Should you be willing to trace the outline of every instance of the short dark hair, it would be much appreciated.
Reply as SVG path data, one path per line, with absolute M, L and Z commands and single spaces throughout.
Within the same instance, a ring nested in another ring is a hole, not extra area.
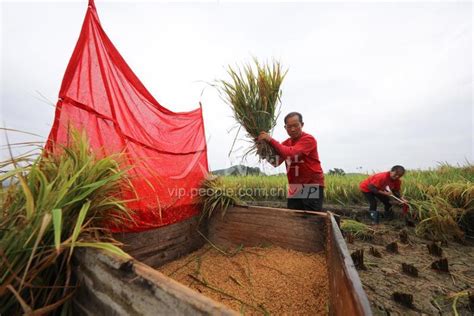
M 284 119 L 284 123 L 286 124 L 288 118 L 295 116 L 298 116 L 300 123 L 303 123 L 303 119 L 302 114 L 301 114 L 298 112 L 291 112 L 287 114 Z
M 395 171 L 395 172 L 404 174 L 405 172 L 405 168 L 403 166 L 399 165 L 396 165 L 392 167 L 391 170 L 391 171 Z

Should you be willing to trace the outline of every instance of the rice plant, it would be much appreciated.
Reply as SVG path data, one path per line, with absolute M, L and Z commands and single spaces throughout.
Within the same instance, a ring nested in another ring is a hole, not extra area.
M 201 207 L 201 211 L 200 222 L 205 218 L 209 218 L 218 211 L 219 211 L 223 217 L 230 206 L 231 206 L 243 203 L 236 195 L 235 192 L 231 189 L 226 188 L 223 182 L 221 177 L 209 176 L 202 181 L 199 194 L 197 198 L 197 202 Z
M 92 247 L 106 250 L 121 256 L 127 256 L 109 234 L 106 226 L 119 223 L 123 219 L 129 219 L 128 211 L 120 197 L 120 192 L 127 184 L 124 170 L 119 167 L 120 156 L 99 158 L 91 151 L 85 133 L 72 132 L 72 141 L 70 147 L 57 147 L 59 154 L 42 152 L 38 155 L 34 155 L 18 157 L 2 163 L 2 169 L 6 172 L 0 176 L 0 182 L 10 181 L 9 186 L 1 190 L 0 249 L 0 315 L 11 315 L 35 313 L 39 315 L 46 314 L 60 310 L 66 311 L 77 284 L 73 276 L 71 261 L 75 249 L 82 247 Z
M 341 229 L 343 232 L 350 233 L 356 238 L 362 239 L 364 240 L 368 239 L 372 239 L 376 231 L 369 226 L 363 223 L 353 220 L 347 219 L 343 219 L 341 222 Z
M 265 141 L 256 142 L 255 140 L 262 131 L 271 133 L 276 123 L 279 112 L 281 93 L 281 85 L 287 73 L 278 61 L 274 61 L 270 64 L 266 63 L 261 63 L 255 58 L 254 63 L 245 65 L 241 68 L 236 68 L 228 67 L 227 72 L 230 78 L 229 80 L 218 80 L 216 85 L 218 88 L 221 96 L 230 106 L 234 114 L 234 117 L 238 124 L 246 130 L 248 138 L 254 143 L 248 152 L 256 152 L 261 159 L 266 159 L 270 162 L 275 161 L 275 150 Z
M 444 164 L 430 170 L 409 170 L 402 180 L 402 195 L 410 201 L 412 215 L 419 220 L 418 234 L 435 239 L 462 238 L 465 232 L 474 236 L 474 166 L 469 163 L 463 166 L 451 166 Z M 266 176 L 253 176 L 229 176 L 223 177 L 223 184 L 228 188 L 233 188 L 235 192 L 243 191 L 251 194 L 239 196 L 241 200 L 274 201 L 286 201 L 287 183 L 286 175 Z M 367 204 L 365 198 L 360 192 L 359 183 L 369 175 L 362 174 L 346 174 L 345 176 L 325 174 L 325 203 L 342 205 Z
M 416 217 L 420 221 L 416 230 L 417 234 L 422 235 L 437 240 L 447 240 L 448 238 L 463 239 L 465 231 L 469 232 L 470 227 L 469 223 L 466 225 L 466 215 L 472 216 L 474 213 L 474 185 L 470 182 L 455 182 L 428 188 L 425 193 L 425 199 L 418 201 L 413 201 L 414 211 Z

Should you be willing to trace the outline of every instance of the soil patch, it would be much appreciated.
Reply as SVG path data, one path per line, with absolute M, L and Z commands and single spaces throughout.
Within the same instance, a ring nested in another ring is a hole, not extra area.
M 364 265 L 366 269 L 358 271 L 365 290 L 369 298 L 374 315 L 419 315 L 423 314 L 436 315 L 454 315 L 453 302 L 457 295 L 456 308 L 459 315 L 473 315 L 474 311 L 469 305 L 468 293 L 474 293 L 474 244 L 468 241 L 464 245 L 455 242 L 439 245 L 442 249 L 442 258 L 432 251 L 433 245 L 432 241 L 416 236 L 414 228 L 406 226 L 405 222 L 398 219 L 371 227 L 376 230 L 373 240 L 364 240 L 354 239 L 352 243 L 346 241 L 350 252 L 364 250 Z M 440 260 L 448 265 L 447 269 L 434 269 L 435 263 Z M 397 252 L 387 250 L 387 245 L 397 242 Z M 406 298 L 410 296 L 414 299 L 411 304 L 404 303 L 400 298 Z

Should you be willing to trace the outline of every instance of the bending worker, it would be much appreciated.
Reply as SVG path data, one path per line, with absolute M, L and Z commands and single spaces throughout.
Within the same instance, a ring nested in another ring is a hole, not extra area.
M 379 223 L 379 214 L 377 210 L 377 199 L 381 201 L 384 205 L 385 213 L 385 218 L 393 218 L 393 213 L 390 201 L 390 197 L 394 196 L 400 200 L 406 202 L 400 195 L 401 186 L 401 182 L 400 178 L 405 174 L 405 168 L 397 164 L 396 166 L 392 167 L 390 171 L 379 173 L 372 175 L 360 183 L 359 187 L 369 203 L 369 211 L 373 222 L 377 224 Z
M 316 140 L 313 136 L 302 131 L 304 125 L 302 115 L 297 112 L 290 112 L 284 119 L 286 131 L 290 137 L 281 144 L 265 132 L 261 132 L 258 138 L 259 142 L 263 140 L 269 143 L 277 152 L 276 162 L 272 164 L 275 167 L 279 166 L 284 160 L 286 164 L 287 176 L 289 185 L 288 190 L 287 208 L 292 209 L 321 211 L 323 206 L 324 192 L 324 176 L 317 149 L 317 144 Z

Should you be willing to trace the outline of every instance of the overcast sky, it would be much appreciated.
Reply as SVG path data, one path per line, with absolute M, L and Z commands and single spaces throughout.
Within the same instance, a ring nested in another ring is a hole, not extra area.
M 347 172 L 384 170 L 395 164 L 402 164 L 409 168 L 430 168 L 441 162 L 455 164 L 473 160 L 473 127 L 472 2 L 338 2 L 288 3 L 266 2 L 257 4 L 220 2 L 180 3 L 152 2 L 118 2 L 97 0 L 96 5 L 103 27 L 123 57 L 148 89 L 162 105 L 174 111 L 193 110 L 201 100 L 203 107 L 210 168 L 214 170 L 237 164 L 248 143 L 240 140 L 236 145 L 240 150 L 227 157 L 237 129 L 228 132 L 235 124 L 230 109 L 206 83 L 225 77 L 224 65 L 248 62 L 253 55 L 260 59 L 277 58 L 290 70 L 283 84 L 282 115 L 272 135 L 281 141 L 287 138 L 281 118 L 291 110 L 303 113 L 305 123 L 304 130 L 316 137 L 323 169 L 342 168 Z M 54 108 L 42 101 L 38 92 L 55 104 L 64 72 L 78 37 L 88 1 L 58 1 L 54 2 L 1 2 L 1 124 L 47 137 L 54 118 Z M 246 164 L 263 168 L 267 173 L 276 170 L 250 156 Z M 9 134 L 11 142 L 33 138 Z

